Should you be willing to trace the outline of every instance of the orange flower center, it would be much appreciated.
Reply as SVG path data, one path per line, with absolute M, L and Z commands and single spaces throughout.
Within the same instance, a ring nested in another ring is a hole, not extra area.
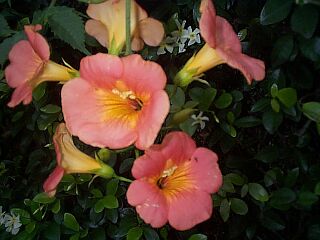
M 180 193 L 180 192 L 193 189 L 195 186 L 194 181 L 190 173 L 191 167 L 190 161 L 187 161 L 179 165 L 178 166 L 173 164 L 172 160 L 169 160 L 166 165 L 165 169 L 159 176 L 155 177 L 154 181 L 166 197 L 169 200 L 175 196 L 175 195 Z
M 122 81 L 117 81 L 115 87 L 110 90 L 98 89 L 96 90 L 98 102 L 101 104 L 102 114 L 102 121 L 120 121 L 131 128 L 135 128 L 141 111 L 145 103 L 149 99 L 145 96 L 139 96 L 131 90 L 128 89 Z

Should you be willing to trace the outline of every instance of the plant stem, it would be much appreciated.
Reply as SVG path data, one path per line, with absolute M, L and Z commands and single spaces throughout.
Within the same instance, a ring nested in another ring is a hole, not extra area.
M 120 181 L 129 182 L 130 183 L 134 181 L 132 180 L 124 177 L 118 176 L 117 175 L 113 177 L 120 180 Z
M 56 0 L 51 0 L 49 7 L 50 8 L 54 6 L 56 2 Z
M 131 25 L 130 21 L 131 17 L 131 0 L 126 0 L 126 15 L 125 13 L 126 19 L 126 48 L 125 55 L 127 55 L 131 54 L 132 50 L 131 52 Z

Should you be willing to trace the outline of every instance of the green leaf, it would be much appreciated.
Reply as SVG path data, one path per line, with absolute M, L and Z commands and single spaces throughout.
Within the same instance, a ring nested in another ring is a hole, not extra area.
M 277 97 L 283 105 L 284 105 L 288 108 L 289 108 L 293 107 L 296 104 L 297 100 L 297 93 L 295 89 L 291 88 L 283 88 L 278 91 Z
M 283 210 L 287 210 L 290 208 L 290 204 L 294 202 L 296 199 L 296 194 L 291 189 L 287 188 L 282 188 L 275 191 L 273 192 L 270 198 L 270 206 L 271 206 L 276 209 Z
M 271 54 L 272 63 L 273 67 L 275 67 L 280 65 L 288 61 L 289 60 L 294 48 L 294 44 L 293 37 L 292 35 L 287 35 L 280 37 L 275 43 L 272 51 Z
M 46 193 L 42 192 L 44 193 L 40 193 L 36 195 L 33 199 L 33 201 L 38 203 L 47 204 L 51 203 L 55 201 L 55 197 L 49 197 Z
M 75 217 L 70 213 L 65 213 L 64 216 L 64 222 L 63 222 L 66 227 L 74 231 L 78 232 L 80 228 L 80 227 Z
M 315 62 L 320 61 L 320 38 L 318 37 L 316 37 L 311 39 L 305 40 L 304 39 L 299 42 L 299 44 L 302 54 L 307 58 Z
M 281 21 L 287 17 L 290 12 L 292 4 L 293 4 L 293 0 L 268 0 L 264 6 L 261 12 L 260 17 L 260 23 L 263 25 L 267 25 L 276 23 Z
M 18 32 L 12 36 L 8 38 L 7 38 L 0 43 L 0 65 L 3 66 L 3 65 L 7 59 L 8 58 L 8 54 L 11 49 L 15 43 L 16 44 L 19 41 L 26 38 L 24 32 Z
M 303 191 L 299 192 L 297 203 L 299 203 L 301 205 L 306 206 L 310 206 L 315 203 L 319 200 L 319 198 L 315 193 L 307 191 Z
M 101 199 L 104 205 L 104 207 L 109 209 L 118 208 L 119 204 L 117 198 L 115 196 L 111 195 L 108 195 L 106 196 L 102 199 Z
M 289 187 L 293 187 L 295 184 L 298 178 L 299 174 L 299 169 L 298 167 L 293 169 L 289 171 L 288 172 L 288 173 L 284 180 L 284 186 Z
M 140 227 L 133 227 L 135 228 L 131 228 L 128 232 L 126 239 L 129 240 L 138 240 L 142 237 L 143 231 L 144 230 Z
M 206 88 L 206 89 L 195 87 L 197 88 L 194 88 L 190 89 L 189 94 L 192 100 L 199 103 L 198 108 L 199 106 L 199 110 L 204 111 L 208 110 L 216 96 L 217 92 L 218 91 L 214 88 Z
M 128 158 L 124 160 L 123 160 L 120 165 L 119 169 L 119 173 L 122 174 L 130 170 L 133 164 L 134 160 L 134 158 Z
M 46 83 L 42 83 L 40 84 L 34 89 L 32 94 L 34 99 L 37 101 L 38 101 L 45 95 L 46 89 L 47 84 Z
M 239 118 L 235 120 L 234 124 L 236 127 L 245 128 L 249 128 L 257 126 L 261 124 L 261 119 L 258 118 L 253 116 L 244 116 L 246 117 Z
M 85 32 L 83 22 L 81 18 L 77 15 L 73 9 L 68 7 L 62 6 L 56 6 L 49 9 L 51 10 L 48 18 L 48 22 L 54 34 L 59 38 L 65 42 L 75 49 L 77 49 L 87 55 L 91 55 L 85 47 Z
M 259 112 L 264 110 L 269 106 L 270 102 L 269 98 L 261 98 L 263 99 L 259 99 L 256 103 L 254 103 L 250 111 L 253 112 Z
M 255 155 L 255 159 L 259 160 L 265 163 L 270 163 L 276 161 L 279 157 L 279 151 L 278 146 L 267 146 L 261 150 Z
M 179 128 L 190 135 L 191 137 L 194 134 L 198 126 L 199 125 L 192 125 L 194 121 L 194 120 L 190 118 L 184 122 L 180 124 L 179 123 Z
M 249 193 L 254 199 L 258 201 L 265 202 L 269 200 L 269 196 L 267 192 L 263 186 L 257 183 L 249 183 L 248 185 L 249 189 Z
M 271 92 L 271 96 L 274 98 L 277 96 L 278 92 L 278 86 L 276 84 L 272 84 L 270 91 Z
M 225 122 L 222 122 L 220 125 L 223 130 L 232 137 L 236 137 L 237 133 L 236 129 L 231 125 Z
M 234 173 L 230 173 L 224 176 L 224 181 L 228 181 L 236 185 L 241 186 L 245 183 L 245 182 L 244 178 L 239 175 L 239 174 Z
M 241 196 L 242 198 L 246 196 L 248 192 L 248 184 L 244 184 L 241 189 Z
M 7 21 L 6 20 L 3 15 L 0 15 L 0 37 L 7 37 L 13 32 L 8 25 Z
M 171 104 L 170 111 L 173 112 L 179 111 L 181 109 L 185 102 L 185 94 L 183 90 L 179 87 L 175 88 L 177 87 L 173 85 L 167 85 L 166 88 L 166 92 L 167 90 L 169 97 L 170 95 L 170 100 Z
M 29 222 L 31 223 L 27 224 L 25 228 L 28 233 L 32 233 L 34 230 L 36 226 L 36 223 L 34 222 Z
M 310 119 L 316 122 L 320 122 L 320 102 L 307 102 L 302 105 L 302 110 L 305 115 Z
M 61 233 L 60 227 L 57 223 L 53 222 L 52 222 L 45 228 L 44 229 L 43 233 L 46 238 L 46 239 L 51 240 L 60 240 L 60 235 L 61 235 L 60 231 Z
M 281 124 L 283 119 L 283 115 L 281 113 L 277 113 L 273 111 L 268 111 L 263 114 L 262 122 L 265 128 L 270 134 L 274 134 L 277 130 L 278 128 Z
M 117 191 L 118 187 L 119 181 L 118 179 L 111 179 L 107 184 L 106 190 L 107 188 L 107 194 L 110 195 L 115 195 Z
M 291 17 L 291 26 L 292 30 L 300 34 L 306 38 L 311 38 L 314 33 L 316 29 L 319 17 L 318 9 L 310 5 L 305 5 L 301 6 L 297 6 L 294 11 Z
M 231 198 L 231 210 L 235 213 L 239 215 L 246 215 L 248 211 L 248 207 L 246 203 L 242 200 L 237 198 Z
M 230 214 L 230 204 L 228 200 L 229 199 L 223 199 L 220 205 L 219 211 L 222 218 L 225 223 L 228 219 Z
M 275 99 L 271 99 L 271 106 L 273 110 L 273 111 L 278 113 L 280 110 L 280 106 L 279 102 Z
M 318 182 L 315 187 L 314 193 L 317 195 L 320 195 L 320 182 Z
M 233 193 L 235 193 L 235 191 L 234 187 L 232 183 L 227 181 L 224 181 L 222 186 L 221 189 L 222 190 L 226 192 Z
M 146 240 L 160 240 L 159 236 L 157 232 L 151 228 L 147 227 L 144 227 L 143 230 L 144 236 Z
M 106 237 L 105 230 L 102 228 L 96 228 L 98 229 L 94 229 L 91 233 L 88 239 L 99 240 L 103 240 L 107 239 Z
M 206 235 L 202 234 L 194 234 L 187 239 L 189 240 L 207 240 L 208 239 Z
M 214 102 L 215 106 L 219 109 L 223 109 L 229 107 L 232 102 L 233 97 L 232 96 L 230 93 L 223 93 L 222 95 L 218 97 L 218 99 Z
M 49 104 L 45 106 L 40 108 L 40 111 L 50 114 L 53 113 L 57 113 L 61 112 L 61 107 L 56 105 L 50 104 Z
M 60 205 L 60 200 L 57 200 L 54 204 L 51 209 L 52 212 L 56 214 L 60 211 L 61 206 Z

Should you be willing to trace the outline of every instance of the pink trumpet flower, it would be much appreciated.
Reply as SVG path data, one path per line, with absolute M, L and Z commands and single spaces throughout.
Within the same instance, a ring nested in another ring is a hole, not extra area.
M 32 100 L 32 92 L 34 88 L 44 81 L 66 81 L 72 78 L 76 71 L 58 64 L 49 60 L 50 54 L 49 45 L 42 35 L 36 32 L 42 29 L 42 25 L 26 25 L 24 29 L 27 36 L 28 40 L 22 40 L 15 44 L 9 53 L 10 64 L 6 67 L 5 72 L 6 81 L 10 87 L 15 88 L 11 100 L 8 104 L 9 107 L 14 107 L 20 103 L 29 104 Z
M 173 227 L 178 230 L 187 230 L 211 217 L 213 205 L 210 194 L 217 192 L 222 183 L 222 176 L 217 162 L 218 158 L 214 152 L 206 148 L 197 148 L 194 141 L 186 134 L 182 132 L 171 132 L 165 136 L 162 144 L 152 146 L 146 150 L 144 155 L 135 160 L 132 170 L 132 174 L 136 180 L 131 183 L 126 194 L 130 205 L 135 206 L 138 213 L 141 218 L 155 228 L 161 227 L 168 222 Z
M 112 55 L 99 53 L 95 55 L 83 58 L 80 64 L 80 77 L 73 80 L 65 84 L 62 89 L 62 109 L 67 126 L 72 134 L 79 137 L 81 141 L 93 146 L 117 149 L 126 147 L 134 143 L 137 148 L 141 149 L 145 149 L 152 145 L 169 111 L 169 99 L 164 89 L 166 82 L 166 76 L 161 66 L 154 62 L 143 60 L 140 55 L 134 54 L 122 58 Z
M 89 173 L 96 174 L 102 177 L 106 178 L 110 178 L 114 176 L 114 170 L 106 164 L 97 161 L 89 156 L 78 150 L 75 146 L 73 142 L 72 137 L 68 131 L 64 123 L 61 123 L 57 128 L 53 138 L 53 140 L 57 157 L 57 165 L 53 172 L 49 176 L 45 182 L 43 186 L 45 192 L 51 197 L 55 195 L 57 186 L 61 180 L 64 174 L 77 173 Z
M 87 14 L 92 18 L 86 22 L 85 28 L 87 33 L 97 39 L 100 44 L 108 48 L 109 55 L 110 54 L 118 55 L 125 44 L 126 35 L 125 20 L 125 0 L 111 0 L 98 4 L 89 4 L 87 11 Z M 148 17 L 147 13 L 133 0 L 131 0 L 130 25 L 132 40 L 131 48 L 135 51 L 138 51 L 142 49 L 145 43 L 151 46 L 158 46 L 161 42 L 164 36 L 164 29 L 162 23 L 155 19 Z
M 200 50 L 200 51 L 190 58 L 182 69 L 178 73 L 175 78 L 175 83 L 183 87 L 189 85 L 192 81 L 200 76 L 204 72 L 218 65 L 225 63 L 232 67 L 241 71 L 250 85 L 253 79 L 259 81 L 264 79 L 265 75 L 265 66 L 263 61 L 248 56 L 242 53 L 240 40 L 230 24 L 223 18 L 216 15 L 215 9 L 211 0 L 202 0 L 200 7 L 201 16 L 199 26 L 200 24 L 200 33 L 206 43 Z

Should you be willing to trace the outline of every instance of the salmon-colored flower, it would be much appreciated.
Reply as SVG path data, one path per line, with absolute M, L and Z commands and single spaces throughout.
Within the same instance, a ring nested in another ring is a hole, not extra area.
M 143 60 L 140 55 L 135 54 L 121 58 L 111 55 L 99 53 L 95 55 L 83 58 L 80 64 L 80 77 L 66 83 L 62 89 L 62 109 L 67 126 L 72 134 L 79 137 L 82 141 L 93 146 L 115 148 L 123 148 L 135 143 L 135 146 L 140 149 L 145 149 L 152 145 L 169 111 L 169 100 L 167 94 L 163 89 L 166 83 L 166 76 L 161 66 L 154 62 Z
M 265 75 L 265 66 L 263 61 L 248 56 L 242 53 L 240 40 L 230 24 L 224 18 L 217 16 L 211 0 L 202 0 L 200 7 L 201 16 L 199 26 L 200 24 L 200 32 L 206 43 L 198 53 L 191 57 L 182 69 L 178 73 L 175 78 L 175 82 L 181 86 L 186 86 L 195 78 L 196 78 L 204 72 L 220 64 L 226 63 L 230 66 L 239 70 L 243 73 L 249 85 L 253 79 L 258 81 L 264 79 Z
M 125 0 L 111 0 L 98 4 L 89 4 L 87 11 L 87 13 L 92 19 L 88 20 L 85 25 L 86 32 L 97 39 L 101 45 L 107 47 L 110 54 L 118 55 L 125 44 L 126 33 L 125 26 Z M 152 18 L 148 17 L 146 12 L 133 0 L 131 0 L 130 25 L 132 40 L 132 44 L 131 48 L 135 51 L 138 51 L 142 49 L 145 43 L 151 46 L 158 46 L 164 37 L 164 29 L 162 23 Z
M 32 90 L 41 83 L 45 81 L 66 81 L 72 78 L 75 71 L 49 60 L 50 54 L 49 46 L 47 42 L 37 31 L 41 30 L 42 26 L 40 25 L 29 25 L 24 27 L 28 40 L 22 40 L 15 44 L 9 53 L 10 64 L 5 68 L 5 75 L 7 82 L 10 87 L 15 88 L 11 100 L 8 104 L 9 107 L 14 107 L 20 103 L 29 104 L 32 99 Z
M 191 228 L 197 224 L 210 218 L 212 211 L 212 205 L 211 193 L 217 192 L 222 183 L 222 176 L 217 162 L 218 158 L 216 154 L 207 148 L 196 148 L 195 142 L 186 134 L 182 132 L 172 132 L 166 135 L 161 145 L 154 145 L 145 151 L 145 154 L 134 161 L 132 172 L 133 176 L 137 179 L 128 187 L 127 196 L 129 204 L 136 207 L 137 212 L 144 221 L 152 225 L 152 227 L 158 228 L 164 225 L 168 221 L 171 226 L 178 230 L 186 230 Z
M 64 123 L 61 123 L 57 128 L 53 138 L 56 153 L 57 165 L 53 172 L 49 176 L 45 182 L 43 186 L 45 192 L 50 196 L 54 196 L 56 191 L 57 186 L 61 180 L 64 174 L 77 173 L 93 173 L 105 178 L 110 178 L 114 176 L 114 170 L 106 164 L 97 161 L 89 156 L 78 150 L 75 146 L 73 142 L 72 137 L 68 131 Z

